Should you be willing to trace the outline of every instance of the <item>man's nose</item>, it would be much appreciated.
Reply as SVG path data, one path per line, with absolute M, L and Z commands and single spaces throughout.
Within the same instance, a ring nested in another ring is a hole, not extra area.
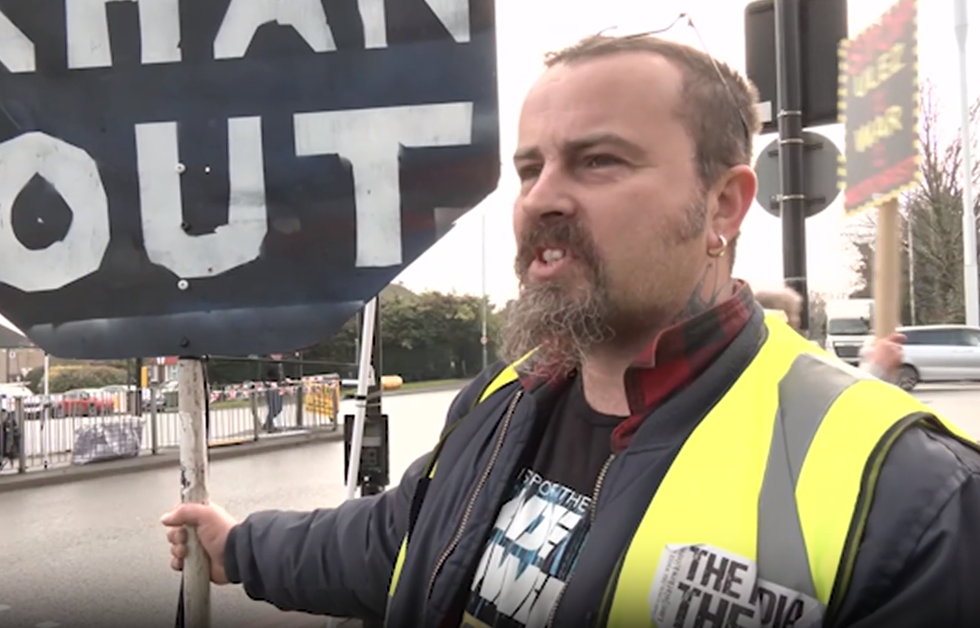
M 560 167 L 548 165 L 544 167 L 535 180 L 527 184 L 519 200 L 519 205 L 522 211 L 532 218 L 540 218 L 548 216 L 567 216 L 574 213 L 575 205 L 572 190 L 567 177 L 563 173 Z

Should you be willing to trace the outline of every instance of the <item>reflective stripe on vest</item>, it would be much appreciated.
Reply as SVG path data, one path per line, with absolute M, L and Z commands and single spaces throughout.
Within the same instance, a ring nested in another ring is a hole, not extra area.
M 812 345 L 775 317 L 767 317 L 769 336 L 756 358 L 688 438 L 656 493 L 624 555 L 604 601 L 606 627 L 690 628 L 713 616 L 720 625 L 819 626 L 836 589 L 845 592 L 856 552 L 853 540 L 861 538 L 878 470 L 891 443 L 918 413 L 934 414 L 932 410 L 901 390 L 857 371 Z M 973 444 L 960 430 L 938 419 L 936 425 Z

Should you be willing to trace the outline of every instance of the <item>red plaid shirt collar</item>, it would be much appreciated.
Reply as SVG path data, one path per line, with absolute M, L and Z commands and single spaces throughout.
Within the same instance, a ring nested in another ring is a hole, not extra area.
M 640 354 L 627 371 L 625 378 L 626 390 L 631 413 L 614 431 L 611 444 L 614 452 L 619 452 L 626 447 L 646 415 L 700 375 L 745 326 L 751 315 L 754 305 L 754 295 L 748 284 L 741 280 L 735 280 L 734 295 L 711 309 L 663 330 L 648 347 Z M 523 375 L 520 382 L 530 391 L 550 383 L 552 387 L 563 388 L 566 378 L 546 380 L 539 376 Z

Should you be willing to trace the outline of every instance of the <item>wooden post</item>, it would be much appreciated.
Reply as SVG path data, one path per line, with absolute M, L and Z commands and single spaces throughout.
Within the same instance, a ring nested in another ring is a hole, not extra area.
M 181 358 L 178 363 L 178 404 L 181 427 L 180 456 L 181 486 L 181 502 L 186 503 L 208 504 L 208 460 L 203 363 L 199 359 Z M 211 623 L 210 610 L 210 562 L 199 543 L 195 529 L 187 528 L 188 543 L 188 555 L 184 563 L 184 596 L 183 601 L 185 628 L 209 628 Z
M 878 208 L 875 261 L 874 308 L 874 328 L 876 337 L 882 338 L 892 334 L 899 325 L 900 315 L 900 260 L 899 245 L 900 244 L 898 198 L 880 204 Z

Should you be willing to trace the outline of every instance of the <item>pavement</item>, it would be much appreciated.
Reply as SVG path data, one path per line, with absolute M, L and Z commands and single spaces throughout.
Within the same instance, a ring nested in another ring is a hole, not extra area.
M 22 474 L 6 473 L 0 476 L 0 494 L 11 491 L 101 478 L 116 475 L 124 475 L 144 470 L 159 469 L 179 469 L 179 450 L 173 449 L 155 454 L 145 452 L 134 458 L 91 463 L 86 465 L 69 465 L 53 467 L 46 470 L 31 470 Z M 288 432 L 262 436 L 258 441 L 244 442 L 212 447 L 209 453 L 209 460 L 215 461 L 298 447 L 320 442 L 343 441 L 342 425 L 335 431 L 316 430 L 292 433 Z
M 927 384 L 918 386 L 912 394 L 945 417 L 957 424 L 966 432 L 975 439 L 980 440 L 980 388 L 980 384 L 964 383 L 953 383 L 949 384 Z

